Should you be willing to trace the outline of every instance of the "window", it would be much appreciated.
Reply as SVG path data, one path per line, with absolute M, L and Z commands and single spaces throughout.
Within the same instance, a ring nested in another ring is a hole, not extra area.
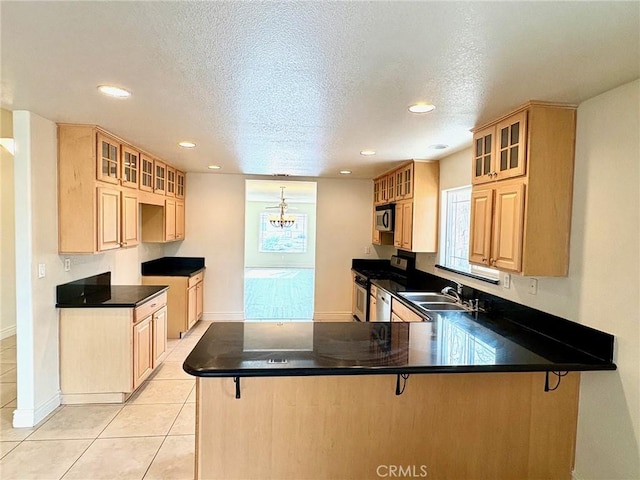
M 493 269 L 469 264 L 468 259 L 470 227 L 471 193 L 471 186 L 460 187 L 443 191 L 442 205 L 441 244 L 442 245 L 440 262 L 442 267 L 464 274 L 489 280 L 498 280 L 499 272 Z
M 293 214 L 287 213 L 287 215 L 295 217 L 295 222 L 290 228 L 281 228 L 272 226 L 269 221 L 270 213 L 261 213 L 260 218 L 259 241 L 259 252 L 266 252 L 289 253 L 305 253 L 307 250 L 307 214 Z

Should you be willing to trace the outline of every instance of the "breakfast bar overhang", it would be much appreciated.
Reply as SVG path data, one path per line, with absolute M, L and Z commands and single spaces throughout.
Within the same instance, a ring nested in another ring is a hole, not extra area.
M 371 479 L 389 477 L 426 477 L 432 479 L 570 479 L 573 465 L 577 419 L 580 371 L 616 369 L 610 358 L 603 359 L 553 339 L 485 318 L 480 314 L 446 312 L 419 323 L 228 322 L 212 324 L 184 363 L 184 370 L 196 377 L 196 479 Z M 602 343 L 612 342 L 609 335 L 598 331 Z

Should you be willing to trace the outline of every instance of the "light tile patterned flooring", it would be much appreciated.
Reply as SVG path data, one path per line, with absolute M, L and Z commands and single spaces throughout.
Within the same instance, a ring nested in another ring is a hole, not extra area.
M 12 418 L 16 403 L 16 355 L 15 336 L 0 341 L 0 399 L 2 403 L 0 423 L 0 476 L 1 480 L 20 479 L 79 479 L 83 480 L 106 479 L 194 479 L 195 409 L 195 379 L 182 371 L 182 363 L 211 323 L 200 321 L 182 340 L 169 340 L 169 352 L 163 363 L 125 404 L 67 405 L 59 407 L 34 428 L 16 429 L 12 428 Z
M 314 309 L 314 281 L 315 269 L 309 268 L 298 268 L 275 267 L 271 268 L 245 268 L 244 279 L 244 304 L 245 319 L 250 320 L 312 320 Z

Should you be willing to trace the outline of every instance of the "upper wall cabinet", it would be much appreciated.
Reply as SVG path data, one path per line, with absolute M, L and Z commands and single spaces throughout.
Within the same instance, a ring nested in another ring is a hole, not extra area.
M 475 128 L 472 165 L 472 193 L 469 262 L 529 276 L 566 276 L 568 272 L 574 160 L 576 111 L 575 106 L 530 101 L 516 110 L 490 123 Z
M 151 157 L 128 143 L 96 126 L 60 124 L 58 128 L 58 188 L 59 252 L 72 254 L 91 253 L 137 245 L 140 239 L 139 220 L 139 204 L 149 204 L 167 208 L 165 200 L 171 196 L 177 196 L 177 192 L 167 191 L 169 180 L 173 179 L 172 188 L 185 192 L 184 172 L 180 180 L 174 168 Z M 170 241 L 184 238 L 184 204 L 182 200 L 180 212 L 176 213 L 176 201 L 172 200 L 169 207 L 172 211 L 170 216 L 180 223 L 171 229 L 177 233 L 168 236 Z M 170 177 L 167 172 L 173 172 Z M 158 187 L 154 194 L 154 187 Z
M 379 232 L 374 227 L 372 243 L 382 245 L 393 245 L 400 249 L 416 252 L 433 252 L 437 251 L 438 227 L 439 169 L 439 161 L 428 162 L 410 161 L 374 180 L 374 220 L 375 218 L 375 206 L 384 203 L 395 202 L 395 210 L 394 229 L 393 233 Z M 376 191 L 380 192 L 376 203 Z

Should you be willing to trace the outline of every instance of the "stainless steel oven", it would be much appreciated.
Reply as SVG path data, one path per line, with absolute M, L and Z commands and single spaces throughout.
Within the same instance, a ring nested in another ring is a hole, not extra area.
M 354 275 L 352 305 L 352 313 L 354 320 L 364 322 L 368 321 L 367 316 L 369 294 L 368 290 L 369 286 L 369 282 L 367 278 L 357 274 Z

